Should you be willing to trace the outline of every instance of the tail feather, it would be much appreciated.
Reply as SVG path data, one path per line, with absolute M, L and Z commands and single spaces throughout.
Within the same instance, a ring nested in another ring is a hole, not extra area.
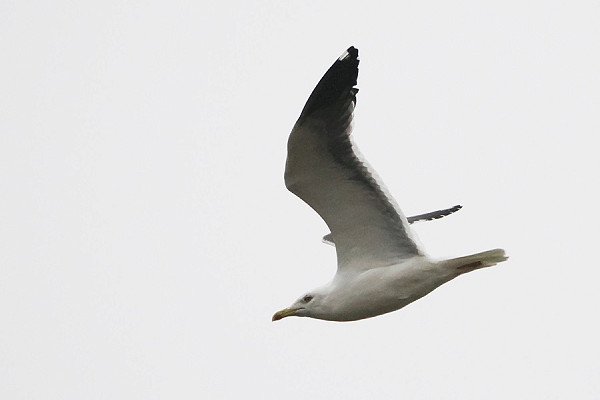
M 491 250 L 453 259 L 447 260 L 446 262 L 449 268 L 459 273 L 457 275 L 478 269 L 493 266 L 508 259 L 503 249 L 494 249 Z

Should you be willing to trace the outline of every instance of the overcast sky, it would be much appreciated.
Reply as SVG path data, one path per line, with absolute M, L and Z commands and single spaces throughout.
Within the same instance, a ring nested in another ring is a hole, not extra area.
M 0 399 L 399 399 L 591 399 L 600 397 L 598 210 L 600 103 L 600 2 L 483 2 L 255 1 L 88 2 L 4 0 L 0 7 Z M 408 216 L 462 203 L 464 209 L 442 220 L 412 225 L 431 257 L 455 257 L 502 246 L 511 258 L 508 262 L 460 277 L 400 311 L 364 321 L 339 323 L 291 317 L 273 324 L 271 316 L 304 292 L 328 281 L 335 272 L 335 250 L 319 241 L 328 228 L 313 211 L 283 187 L 287 137 L 313 87 L 338 56 L 351 44 L 359 48 L 361 60 L 354 140 Z

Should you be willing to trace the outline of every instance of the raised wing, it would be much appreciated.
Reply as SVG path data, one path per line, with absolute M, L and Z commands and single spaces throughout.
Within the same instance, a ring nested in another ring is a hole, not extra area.
M 361 160 L 355 151 L 350 137 L 353 112 L 356 103 L 358 67 L 358 50 L 351 46 L 332 66 L 319 82 L 309 98 L 289 137 L 285 176 L 286 187 L 313 208 L 323 219 L 331 230 L 336 246 L 339 268 L 349 267 L 365 269 L 394 264 L 400 260 L 422 254 L 411 236 L 408 221 L 385 191 L 383 185 L 374 178 L 365 162 Z
M 460 205 L 456 205 L 452 207 L 447 209 L 439 210 L 414 216 L 408 217 L 407 220 L 409 224 L 412 224 L 419 221 L 429 221 L 442 218 L 455 212 L 461 209 L 463 207 Z M 322 241 L 327 244 L 335 246 L 335 242 L 331 233 L 326 234 L 328 235 L 323 236 Z

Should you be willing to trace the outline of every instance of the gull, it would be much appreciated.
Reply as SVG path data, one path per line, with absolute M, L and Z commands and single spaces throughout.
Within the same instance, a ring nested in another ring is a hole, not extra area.
M 275 313 L 272 318 L 273 322 L 289 316 L 307 317 L 332 321 L 355 321 L 395 311 L 426 295 L 441 285 L 465 273 L 494 265 L 507 259 L 504 249 L 496 249 L 452 259 L 435 260 L 426 255 L 417 243 L 406 218 L 375 174 L 359 154 L 350 137 L 354 110 L 356 103 L 358 68 L 358 49 L 350 46 L 332 65 L 313 90 L 289 136 L 287 157 L 284 176 L 286 187 L 318 213 L 332 232 L 324 240 L 335 244 L 337 256 L 337 271 L 330 282 L 300 296 L 291 306 Z M 431 219 L 448 210 L 441 210 L 423 219 Z

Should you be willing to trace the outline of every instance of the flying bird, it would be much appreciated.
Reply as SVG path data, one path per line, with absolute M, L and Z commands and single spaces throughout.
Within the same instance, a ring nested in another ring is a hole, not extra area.
M 337 256 L 337 272 L 329 283 L 303 294 L 291 306 L 275 313 L 272 318 L 273 322 L 289 316 L 308 317 L 333 321 L 350 321 L 368 318 L 397 310 L 426 295 L 441 285 L 465 273 L 494 265 L 507 259 L 504 249 L 496 249 L 453 259 L 435 260 L 428 257 L 416 242 L 407 219 L 367 164 L 359 155 L 351 139 L 353 113 L 356 103 L 358 67 L 358 50 L 350 46 L 333 64 L 319 82 L 308 99 L 288 139 L 288 152 L 284 175 L 286 187 L 316 211 L 327 224 L 331 232 L 323 239 L 335 244 Z M 438 218 L 458 210 L 458 206 L 448 209 L 413 217 L 417 220 Z

